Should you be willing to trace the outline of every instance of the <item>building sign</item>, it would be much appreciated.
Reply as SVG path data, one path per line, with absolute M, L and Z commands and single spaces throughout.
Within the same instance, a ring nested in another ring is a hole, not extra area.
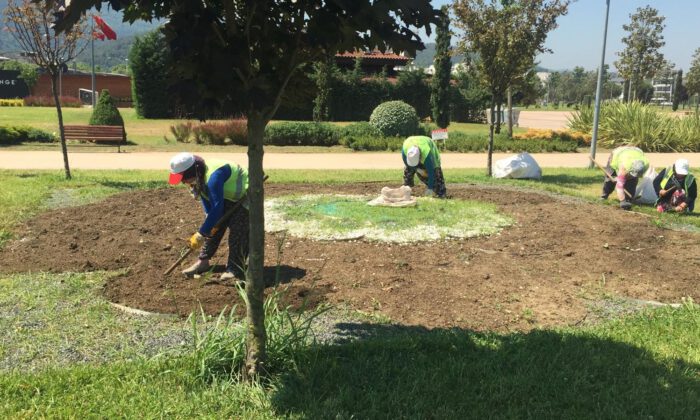
M 444 140 L 448 139 L 448 133 L 447 129 L 435 129 L 437 130 L 432 130 L 432 139 L 435 140 Z
M 29 90 L 24 80 L 19 77 L 20 73 L 19 71 L 11 70 L 0 70 L 0 99 L 8 99 L 23 98 L 29 95 Z

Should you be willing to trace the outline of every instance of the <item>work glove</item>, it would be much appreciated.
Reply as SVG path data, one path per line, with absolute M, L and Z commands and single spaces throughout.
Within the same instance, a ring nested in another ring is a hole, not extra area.
M 424 195 L 424 196 L 429 197 L 433 197 L 434 195 L 434 191 L 431 189 L 426 189 Z
M 193 234 L 189 241 L 189 246 L 192 250 L 196 250 L 202 247 L 205 241 L 205 237 L 201 234 L 199 232 L 195 232 L 197 233 Z

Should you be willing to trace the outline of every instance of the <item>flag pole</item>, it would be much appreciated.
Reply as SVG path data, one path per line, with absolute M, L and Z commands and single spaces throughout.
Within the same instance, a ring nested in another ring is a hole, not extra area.
M 95 91 L 95 70 L 94 47 L 94 14 L 91 20 L 91 68 L 92 66 L 91 83 L 92 94 L 91 96 L 92 102 L 92 106 L 94 110 L 96 104 Z

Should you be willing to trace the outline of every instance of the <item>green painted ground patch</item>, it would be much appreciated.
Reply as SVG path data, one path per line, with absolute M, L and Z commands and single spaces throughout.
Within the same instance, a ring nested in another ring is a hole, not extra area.
M 397 208 L 391 207 L 373 207 L 366 204 L 374 197 L 351 195 L 306 195 L 278 197 L 266 201 L 266 230 L 271 231 L 287 230 L 293 236 L 322 240 L 337 240 L 357 238 L 400 243 L 435 240 L 450 238 L 462 238 L 493 234 L 512 223 L 511 219 L 497 212 L 495 205 L 481 202 L 460 200 L 442 200 L 427 198 L 418 198 L 418 204 L 414 207 Z

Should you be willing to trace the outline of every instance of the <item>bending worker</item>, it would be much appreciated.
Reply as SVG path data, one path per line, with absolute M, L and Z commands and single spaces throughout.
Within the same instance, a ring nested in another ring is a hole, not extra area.
M 402 158 L 405 166 L 404 173 L 404 185 L 414 187 L 414 174 L 417 174 L 419 178 L 426 186 L 425 196 L 436 196 L 440 198 L 445 198 L 446 192 L 445 182 L 441 168 L 440 155 L 439 150 L 431 138 L 424 136 L 411 136 L 404 141 L 402 149 Z
M 628 146 L 622 146 L 613 150 L 608 160 L 607 164 L 606 171 L 614 181 L 606 177 L 603 187 L 601 198 L 606 199 L 614 190 L 620 202 L 621 209 L 629 210 L 632 206 L 632 201 L 635 196 L 638 179 L 645 174 L 649 167 L 649 163 L 642 150 L 636 147 Z
M 226 280 L 243 275 L 248 252 L 249 234 L 249 217 L 247 201 L 248 177 L 247 171 L 238 165 L 220 160 L 210 160 L 206 162 L 201 157 L 188 153 L 181 153 L 174 156 L 170 162 L 171 173 L 168 183 L 175 185 L 181 182 L 190 187 L 193 197 L 201 200 L 205 214 L 204 222 L 189 240 L 189 247 L 194 250 L 201 248 L 198 259 L 193 265 L 181 272 L 187 276 L 204 273 L 211 268 L 209 261 L 217 250 L 227 228 L 229 232 L 228 240 L 229 250 L 226 271 L 220 278 Z M 212 229 L 229 211 L 233 211 L 228 220 L 220 224 L 218 229 Z
M 687 159 L 678 159 L 673 165 L 661 171 L 654 180 L 653 185 L 656 192 L 659 198 L 656 202 L 658 212 L 674 211 L 680 213 L 693 211 L 696 198 L 697 198 L 697 183 L 695 177 L 689 173 L 689 164 Z

